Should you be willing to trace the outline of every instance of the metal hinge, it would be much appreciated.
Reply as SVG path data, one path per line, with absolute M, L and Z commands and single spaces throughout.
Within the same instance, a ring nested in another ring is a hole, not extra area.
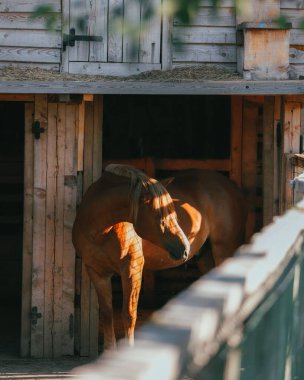
M 75 27 L 70 29 L 70 34 L 63 34 L 63 50 L 64 52 L 66 50 L 66 46 L 74 47 L 75 45 L 75 41 L 87 41 L 91 42 L 93 41 L 102 42 L 104 37 L 100 36 L 78 35 L 76 35 Z
M 40 139 L 40 134 L 45 132 L 45 128 L 42 128 L 39 121 L 35 121 L 33 124 L 32 128 L 32 132 L 34 135 L 35 139 Z
M 37 324 L 37 320 L 41 318 L 42 318 L 42 314 L 38 312 L 38 308 L 35 306 L 33 306 L 31 310 L 30 317 L 32 325 L 36 325 Z

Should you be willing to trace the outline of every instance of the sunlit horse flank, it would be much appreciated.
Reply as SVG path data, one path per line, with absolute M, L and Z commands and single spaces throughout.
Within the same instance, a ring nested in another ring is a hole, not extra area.
M 231 181 L 222 175 L 215 172 L 203 170 L 189 170 L 179 173 L 175 177 L 163 181 L 167 188 L 173 200 L 179 223 L 189 240 L 191 249 L 188 259 L 204 249 L 206 240 L 210 241 L 212 248 L 212 257 L 208 251 L 203 253 L 200 267 L 206 266 L 208 270 L 213 264 L 218 265 L 233 254 L 236 248 L 243 243 L 246 223 L 246 207 L 241 193 Z M 121 275 L 123 291 L 123 305 L 122 316 L 126 337 L 132 345 L 134 341 L 134 331 L 137 315 L 137 306 L 141 283 L 143 266 L 149 270 L 159 270 L 174 267 L 185 263 L 184 257 L 177 260 L 168 255 L 166 251 L 146 240 L 142 240 L 135 231 L 132 224 L 128 222 L 122 222 L 116 224 L 103 234 L 103 239 L 99 240 L 97 248 L 83 255 L 89 274 L 98 294 L 104 339 L 104 349 L 116 347 L 113 321 L 111 277 L 114 273 Z M 138 225 L 142 221 L 139 213 L 138 218 Z
M 188 257 L 190 249 L 190 244 L 184 233 L 178 224 L 173 201 L 163 185 L 159 182 L 149 177 L 137 169 L 126 165 L 109 165 L 100 179 L 91 185 L 85 194 L 79 207 L 72 231 L 73 244 L 86 266 L 89 276 L 97 291 L 100 313 L 104 329 L 111 332 L 105 335 L 104 348 L 110 348 L 115 346 L 115 338 L 113 324 L 111 278 L 114 273 L 118 273 L 125 277 L 131 277 L 132 286 L 128 283 L 124 285 L 124 293 L 136 299 L 139 297 L 136 293 L 137 282 L 135 272 L 130 267 L 129 262 L 134 260 L 139 251 L 142 258 L 142 241 L 137 235 L 164 249 L 165 254 L 175 260 L 184 262 Z M 128 320 L 124 323 L 129 326 L 129 300 L 124 307 L 124 314 Z M 141 257 L 138 263 L 140 269 L 138 273 L 142 271 L 143 260 Z M 135 229 L 137 234 L 133 233 L 133 224 Z

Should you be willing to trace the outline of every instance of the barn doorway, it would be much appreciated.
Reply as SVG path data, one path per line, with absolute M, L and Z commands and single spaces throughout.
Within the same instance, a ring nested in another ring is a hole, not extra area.
M 0 355 L 19 355 L 21 314 L 21 286 L 22 268 L 23 210 L 24 136 L 24 102 L 8 102 L 2 101 L 0 104 L 0 176 L 1 180 L 0 193 L 0 299 L 1 306 L 0 321 Z
M 166 162 L 166 168 L 155 168 L 155 177 L 161 178 L 173 175 L 180 168 L 167 163 L 183 161 L 183 165 L 190 167 L 194 160 L 228 160 L 230 156 L 231 110 L 231 96 L 196 96 L 186 95 L 172 96 L 164 95 L 160 96 L 150 95 L 109 95 L 104 97 L 103 144 L 103 162 L 128 162 L 132 164 L 147 160 Z M 152 275 L 147 273 L 144 276 L 139 303 L 145 310 L 140 310 L 138 323 L 147 309 L 159 308 L 175 295 L 187 287 L 201 275 L 197 263 L 197 257 L 182 266 L 157 272 Z M 114 306 L 119 311 L 121 306 L 121 293 L 120 278 L 113 276 Z M 222 174 L 229 175 L 224 169 Z

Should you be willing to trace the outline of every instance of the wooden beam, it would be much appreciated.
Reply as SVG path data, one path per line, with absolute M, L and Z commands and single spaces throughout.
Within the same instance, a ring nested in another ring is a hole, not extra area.
M 99 82 L 71 81 L 37 81 L 33 82 L 29 81 L 0 81 L 0 93 L 7 94 L 21 94 L 25 93 L 38 94 L 84 94 L 88 93 L 93 94 L 131 94 L 146 95 L 150 94 L 169 95 L 270 95 L 302 95 L 304 90 L 304 85 L 303 80 L 265 80 L 253 81 L 241 80 L 219 81 L 205 80 L 189 82 L 149 81 L 121 81 L 117 80 L 109 81 L 104 80 Z
M 30 102 L 34 102 L 35 98 L 35 95 L 33 94 L 0 94 L 0 101 L 19 101 Z

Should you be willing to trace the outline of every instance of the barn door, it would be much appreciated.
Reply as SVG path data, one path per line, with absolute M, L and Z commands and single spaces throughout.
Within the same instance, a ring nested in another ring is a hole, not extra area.
M 75 255 L 71 240 L 71 228 L 75 216 L 77 187 L 76 182 L 77 169 L 76 164 L 76 131 L 78 116 L 78 106 L 59 103 L 48 103 L 47 95 L 36 95 L 34 104 L 26 106 L 25 163 L 25 202 L 23 272 L 23 293 L 21 354 L 36 357 L 55 357 L 74 354 L 74 305 L 75 271 Z M 33 124 L 36 128 L 36 135 L 32 133 Z
M 72 73 L 115 75 L 128 75 L 155 69 L 161 69 L 161 16 L 157 16 L 144 23 L 145 16 L 148 12 L 148 6 L 161 7 L 161 0 L 151 0 L 143 2 L 136 0 L 68 0 L 63 3 L 64 18 L 69 21 L 64 28 L 63 42 L 64 46 L 63 57 L 63 70 Z M 127 27 L 138 33 L 131 41 L 131 34 L 126 32 Z

